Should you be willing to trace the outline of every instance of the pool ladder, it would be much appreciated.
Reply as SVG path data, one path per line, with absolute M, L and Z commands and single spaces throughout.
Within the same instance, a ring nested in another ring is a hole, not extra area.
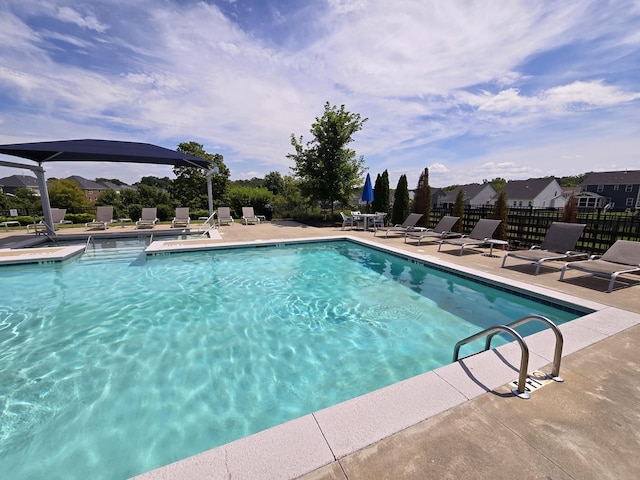
M 501 325 L 493 326 L 457 342 L 454 349 L 453 362 L 458 361 L 460 348 L 466 344 L 481 338 L 486 337 L 484 352 L 491 348 L 491 342 L 494 336 L 499 333 L 505 333 L 511 335 L 517 341 L 521 348 L 521 358 L 518 385 L 517 387 L 512 388 L 512 393 L 517 396 L 524 399 L 530 398 L 530 394 L 526 389 L 526 381 L 528 373 L 529 349 L 523 338 L 514 328 L 532 321 L 538 321 L 547 325 L 555 334 L 556 340 L 552 371 L 547 373 L 547 377 L 558 382 L 563 382 L 564 378 L 559 375 L 563 343 L 563 337 L 559 329 L 552 321 L 541 315 L 529 315 L 506 325 Z M 474 354 L 470 354 L 462 358 L 466 358 Z

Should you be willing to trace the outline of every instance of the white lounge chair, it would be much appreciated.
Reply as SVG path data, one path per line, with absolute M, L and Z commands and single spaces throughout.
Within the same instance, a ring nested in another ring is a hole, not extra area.
M 573 269 L 589 273 L 593 275 L 610 279 L 607 291 L 607 294 L 611 292 L 619 275 L 629 273 L 640 271 L 640 242 L 624 240 L 617 240 L 602 256 L 596 255 L 591 256 L 588 260 L 569 262 L 563 266 L 559 280 L 563 281 L 566 270 Z
M 501 221 L 502 220 L 486 219 L 480 219 L 470 233 L 457 238 L 446 238 L 439 241 L 438 251 L 441 250 L 442 245 L 449 244 L 460 247 L 459 255 L 463 256 L 464 248 L 468 246 L 480 246 L 488 243 Z
M 190 224 L 189 207 L 177 207 L 176 209 L 175 216 L 172 221 L 171 228 L 181 227 L 188 228 Z
M 230 207 L 218 207 L 217 213 L 218 219 L 218 224 L 219 226 L 223 224 L 230 224 L 234 223 L 234 220 L 231 214 Z
M 376 229 L 373 236 L 376 236 L 378 232 L 385 232 L 385 237 L 386 239 L 389 233 L 399 234 L 403 235 L 409 231 L 415 230 L 415 224 L 419 221 L 423 214 L 415 213 L 410 213 L 403 223 L 399 225 L 397 224 L 393 226 L 380 228 Z
M 501 267 L 504 267 L 508 257 L 511 257 L 537 264 L 534 275 L 538 275 L 541 266 L 543 262 L 554 260 L 560 260 L 579 257 L 587 257 L 587 254 L 573 251 L 586 225 L 587 224 L 581 224 L 557 222 L 553 222 L 546 234 L 540 246 L 534 246 L 527 250 L 520 250 L 506 253 L 503 259 Z
M 246 207 L 242 207 L 242 218 L 244 221 L 246 226 L 249 223 L 259 224 L 260 223 L 260 219 L 259 217 L 255 215 L 254 208 L 250 206 Z
M 96 215 L 93 221 L 85 223 L 85 230 L 94 229 L 108 229 L 108 224 L 113 222 L 113 206 L 98 206 L 97 208 Z
M 145 228 L 153 228 L 158 221 L 157 214 L 157 208 L 154 207 L 150 208 L 143 208 L 141 217 L 136 223 L 136 229 Z
M 418 239 L 418 246 L 420 246 L 422 241 L 426 239 L 433 242 L 447 238 L 457 236 L 462 236 L 459 234 L 451 231 L 452 229 L 459 219 L 459 217 L 451 216 L 443 216 L 438 223 L 433 229 L 429 229 L 422 231 L 409 232 L 405 233 L 405 243 L 407 243 L 407 238 Z
M 72 222 L 64 219 L 66 213 L 66 209 L 54 208 L 50 208 L 51 214 L 52 225 L 55 230 L 57 225 L 66 224 L 72 224 Z M 27 233 L 30 233 L 30 228 L 32 228 L 36 234 L 41 233 L 45 233 L 47 229 L 44 220 L 40 220 L 39 222 L 32 224 L 27 225 Z

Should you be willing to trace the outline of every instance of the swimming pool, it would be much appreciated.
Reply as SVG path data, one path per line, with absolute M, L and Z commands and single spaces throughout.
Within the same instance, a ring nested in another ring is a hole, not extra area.
M 460 276 L 428 267 L 347 241 L 179 254 L 146 260 L 134 246 L 128 254 L 105 260 L 91 256 L 59 265 L 4 267 L 0 271 L 0 287 L 11 294 L 11 304 L 0 306 L 0 387 L 3 393 L 0 417 L 0 471 L 15 473 L 12 478 L 48 477 L 73 478 L 121 478 L 140 473 L 451 362 L 453 344 L 490 324 L 503 323 L 538 312 L 561 324 L 581 314 L 474 283 Z

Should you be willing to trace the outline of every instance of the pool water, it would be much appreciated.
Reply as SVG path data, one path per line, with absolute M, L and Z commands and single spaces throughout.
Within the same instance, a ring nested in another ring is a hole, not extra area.
M 579 314 L 511 294 L 346 241 L 175 254 L 145 260 L 139 250 L 105 260 L 92 256 L 58 265 L 3 267 L 0 271 L 0 288 L 4 293 L 0 311 L 0 471 L 12 479 L 92 478 L 121 479 L 164 465 L 314 411 L 450 363 L 454 345 L 459 340 L 490 325 L 507 323 L 531 313 L 543 314 L 558 324 L 576 318 Z

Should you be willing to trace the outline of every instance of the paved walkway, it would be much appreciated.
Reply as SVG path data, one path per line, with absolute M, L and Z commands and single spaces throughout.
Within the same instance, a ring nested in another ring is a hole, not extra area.
M 514 397 L 506 385 L 495 388 L 346 455 L 332 450 L 323 466 L 302 476 L 306 480 L 493 478 L 592 479 L 629 479 L 638 477 L 640 470 L 640 354 L 640 325 L 636 324 L 585 348 L 567 349 L 570 353 L 563 357 L 561 372 L 566 381 L 562 383 L 551 382 L 534 392 L 528 401 Z M 539 276 L 533 276 L 533 268 L 515 261 L 500 269 L 501 259 L 484 256 L 488 249 L 474 250 L 461 257 L 452 252 L 438 252 L 435 245 L 405 245 L 401 237 L 385 239 L 373 236 L 371 232 L 344 232 L 337 228 L 319 229 L 289 222 L 245 226 L 237 224 L 220 228 L 224 242 L 240 242 L 342 235 L 347 234 L 478 270 L 510 280 L 556 291 L 613 307 L 601 317 L 604 323 L 625 325 L 624 311 L 640 313 L 640 285 L 617 289 L 609 294 L 605 293 L 607 281 L 576 274 L 569 275 L 566 282 L 558 282 L 560 264 L 543 267 Z M 204 464 L 198 469 L 165 469 L 147 473 L 146 478 L 294 478 L 260 466 L 257 459 L 247 455 L 242 461 L 254 467 L 238 472 L 213 469 Z M 580 341 L 580 330 L 576 329 L 565 333 L 565 345 Z M 305 447 L 294 440 L 290 447 L 294 456 Z M 274 449 L 273 465 L 288 463 Z M 82 229 L 63 229 L 60 235 L 82 234 Z M 131 232 L 131 228 L 110 228 L 108 233 Z M 402 409 L 401 402 L 414 403 L 414 398 L 398 398 L 398 408 Z M 470 366 L 469 377 L 477 375 Z

